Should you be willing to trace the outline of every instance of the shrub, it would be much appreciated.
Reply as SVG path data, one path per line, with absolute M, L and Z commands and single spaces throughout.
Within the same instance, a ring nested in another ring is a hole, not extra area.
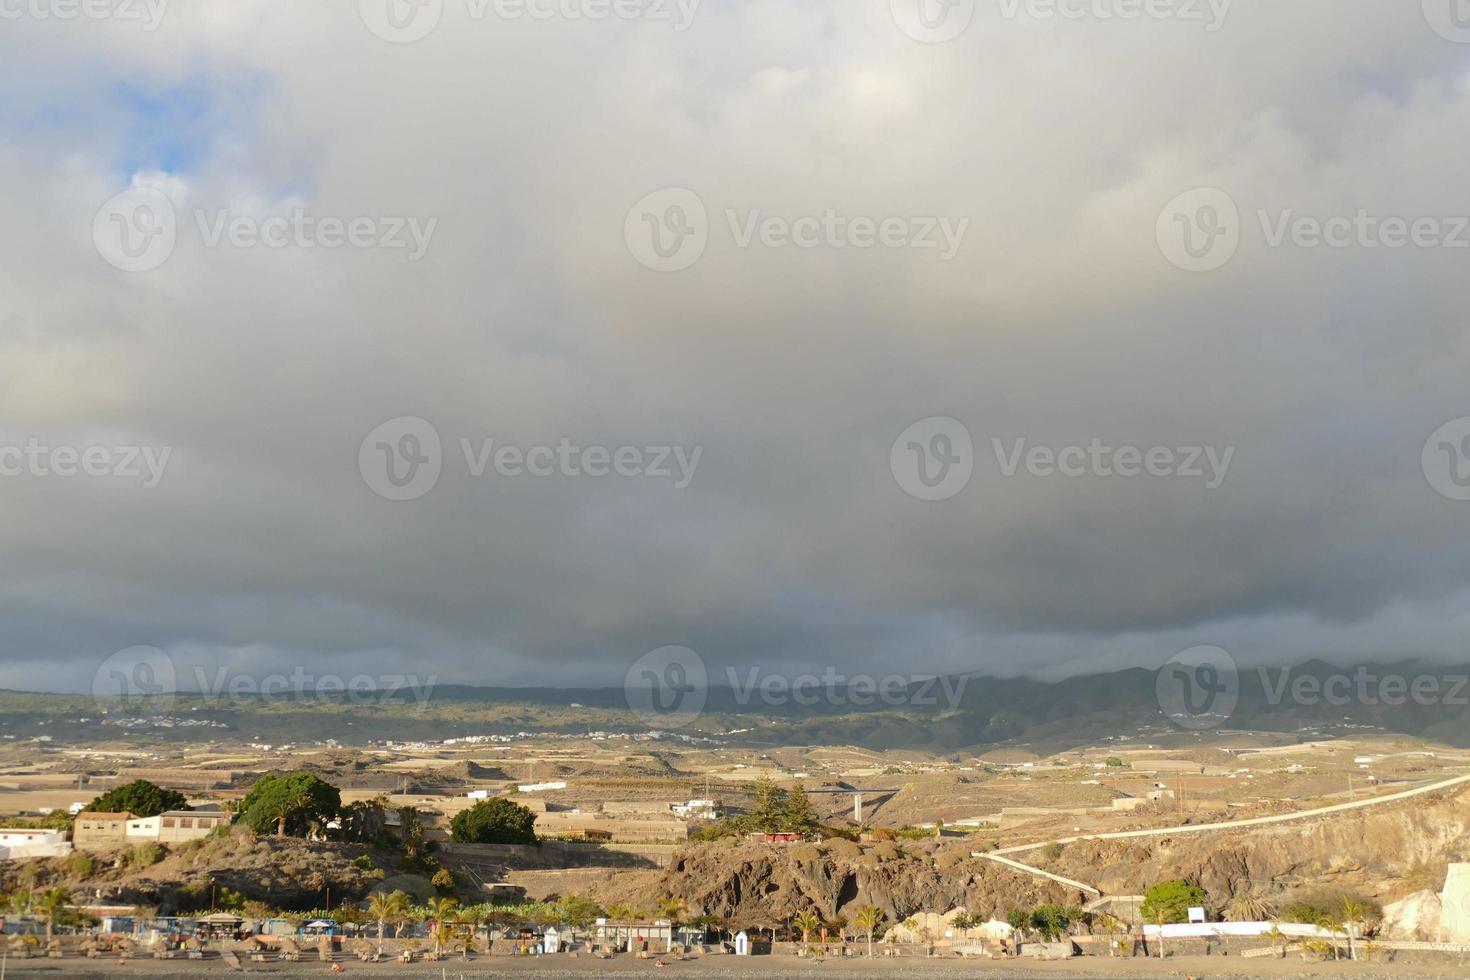
M 162 861 L 166 854 L 164 847 L 156 842 L 146 842 L 135 847 L 127 853 L 127 862 L 129 867 L 136 870 L 150 867 Z
M 1323 918 L 1338 922 L 1343 920 L 1348 903 L 1353 903 L 1363 909 L 1362 918 L 1367 921 L 1376 921 L 1382 917 L 1382 908 L 1378 903 L 1356 892 L 1339 888 L 1319 888 L 1294 892 L 1283 903 L 1280 910 L 1280 918 L 1287 922 L 1306 924 L 1318 924 Z
M 89 878 L 95 870 L 95 863 L 90 855 L 78 852 L 71 855 L 65 859 L 63 865 L 68 875 L 80 878 Z

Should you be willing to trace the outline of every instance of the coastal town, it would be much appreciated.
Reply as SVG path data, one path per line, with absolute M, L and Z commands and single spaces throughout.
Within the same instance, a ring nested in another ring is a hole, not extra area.
M 79 746 L 34 739 L 6 744 L 0 772 L 0 867 L 5 952 L 19 976 L 27 961 L 183 962 L 230 968 L 262 963 L 331 962 L 335 969 L 383 969 L 421 962 L 565 961 L 585 970 L 623 961 L 688 964 L 758 960 L 943 963 L 965 959 L 1045 965 L 1115 960 L 1318 966 L 1358 961 L 1437 967 L 1470 956 L 1470 864 L 1448 852 L 1409 861 L 1389 845 L 1422 820 L 1444 830 L 1470 823 L 1470 754 L 1388 733 L 1215 733 L 1208 737 L 1151 727 L 1051 754 L 1016 744 L 971 755 L 834 746 L 743 748 L 671 743 L 633 733 L 342 746 L 122 742 Z M 1336 850 L 1346 834 L 1360 840 L 1353 858 Z

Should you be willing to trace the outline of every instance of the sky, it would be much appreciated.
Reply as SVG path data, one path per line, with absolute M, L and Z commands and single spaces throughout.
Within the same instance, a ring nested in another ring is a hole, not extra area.
M 1159 663 L 1206 643 L 1247 662 L 1413 657 L 1470 660 L 1470 394 L 1465 305 L 1470 257 L 1470 33 L 1453 0 L 1215 0 L 703 0 L 424 0 L 0 0 L 0 688 L 93 691 L 120 650 L 157 648 L 179 672 L 435 673 L 442 681 L 500 686 L 617 684 L 648 651 L 687 646 L 714 669 L 976 672 L 1051 677 Z

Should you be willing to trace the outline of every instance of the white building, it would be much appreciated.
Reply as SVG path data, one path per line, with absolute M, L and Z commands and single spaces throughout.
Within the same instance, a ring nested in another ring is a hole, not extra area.
M 66 840 L 65 834 L 62 830 L 0 828 L 0 860 L 57 857 L 69 855 L 73 849 L 72 844 Z
M 568 783 L 563 781 L 550 782 L 518 785 L 517 790 L 522 793 L 531 793 L 567 789 Z
M 670 810 L 677 816 L 688 819 L 717 819 L 719 815 L 719 804 L 713 799 L 692 799 L 684 803 L 678 803 L 670 804 Z
M 175 843 L 205 837 L 221 826 L 227 826 L 231 821 L 230 815 L 217 811 L 169 811 L 152 817 L 128 819 L 126 826 L 126 835 L 130 843 L 145 841 L 156 841 L 164 843 Z

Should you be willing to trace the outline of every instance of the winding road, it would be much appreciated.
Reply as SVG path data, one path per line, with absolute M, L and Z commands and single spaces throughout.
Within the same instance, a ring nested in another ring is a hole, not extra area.
M 988 852 L 980 851 L 972 852 L 973 857 L 985 858 L 1015 869 L 1100 895 L 1097 888 L 1051 873 L 1003 856 L 1008 854 L 1023 853 L 1053 844 L 1067 844 L 1083 840 L 1110 840 L 1209 832 L 1312 819 L 1333 814 L 1400 801 L 1470 783 L 1470 773 L 1409 790 L 1292 813 L 1230 821 L 1093 834 L 1084 834 L 1007 847 Z

